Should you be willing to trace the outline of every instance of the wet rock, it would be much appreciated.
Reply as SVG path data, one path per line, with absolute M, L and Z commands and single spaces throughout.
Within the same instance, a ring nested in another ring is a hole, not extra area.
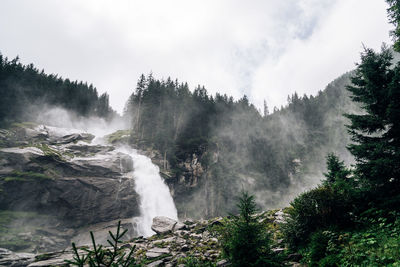
M 0 248 L 0 259 L 8 256 L 12 254 L 13 252 L 10 250 L 4 248 Z
M 171 253 L 169 252 L 171 251 L 167 248 L 162 248 L 154 247 L 146 252 L 146 257 L 150 259 L 155 258 L 157 258 L 163 255 Z
M 119 176 L 123 173 L 125 173 L 133 170 L 133 163 L 131 158 L 127 155 L 120 153 L 116 155 L 99 155 L 95 157 L 91 157 L 75 158 L 72 161 L 71 167 L 78 172 L 77 174 L 81 173 L 87 176 L 91 176 L 112 177 Z
M 158 260 L 156 261 L 155 261 L 145 266 L 150 267 L 162 266 L 163 262 L 163 260 Z
M 274 248 L 270 250 L 273 250 L 271 251 L 277 254 L 279 254 L 285 251 L 287 249 L 283 248 Z
M 284 212 L 281 210 L 280 210 L 274 214 L 275 216 L 275 223 L 285 223 L 286 221 L 284 217 Z
M 10 148 L 4 148 L 0 149 L 0 157 L 2 160 L 0 163 L 0 174 L 5 174 L 17 169 L 18 170 L 25 168 L 35 162 L 33 160 L 39 159 L 45 155 L 42 150 L 36 147 L 27 147 L 23 148 L 17 147 L 12 147 Z
M 64 261 L 69 260 L 73 260 L 73 254 L 67 253 L 69 254 L 62 254 L 54 255 L 50 258 L 49 259 L 36 261 L 32 263 L 29 264 L 28 267 L 41 267 L 60 266 L 70 266 Z
M 158 216 L 154 218 L 153 217 L 153 222 L 151 228 L 154 231 L 158 234 L 163 234 L 168 233 L 173 231 L 175 226 L 177 223 L 177 221 L 167 217 L 163 216 Z
M 57 139 L 55 143 L 58 144 L 65 144 L 72 143 L 80 141 L 90 142 L 94 139 L 94 135 L 87 133 L 75 133 L 67 135 L 66 135 L 62 137 L 59 139 Z
M 71 144 L 67 146 L 66 147 L 67 151 L 75 155 L 80 156 L 90 156 L 94 154 L 102 153 L 103 154 L 114 150 L 115 149 L 113 146 L 95 145 L 90 145 L 86 143 L 78 143 L 76 144 Z
M 85 225 L 108 221 L 120 218 L 127 218 L 139 215 L 139 196 L 134 190 L 132 179 L 124 177 L 119 179 L 103 177 L 62 177 L 62 178 L 33 181 L 15 181 L 3 183 L 2 186 L 5 193 L 0 194 L 0 202 L 5 209 L 14 210 L 22 209 L 27 210 L 44 212 L 59 217 L 69 227 L 79 227 Z
M 13 267 L 26 266 L 30 263 L 34 261 L 35 257 L 35 255 L 31 253 L 15 253 L 5 249 L 1 249 L 2 253 L 0 259 L 0 266 L 11 266 Z
M 221 267 L 229 266 L 230 265 L 228 261 L 224 259 L 219 261 L 216 263 L 216 266 Z
M 173 231 L 175 231 L 179 230 L 186 229 L 186 225 L 180 222 L 177 222 L 174 227 Z

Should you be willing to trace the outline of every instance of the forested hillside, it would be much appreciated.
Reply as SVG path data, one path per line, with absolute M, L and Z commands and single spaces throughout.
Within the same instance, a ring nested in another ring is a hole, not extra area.
M 265 103 L 263 114 L 253 106 L 245 95 L 237 101 L 226 95 L 210 95 L 205 88 L 198 86 L 192 93 L 187 83 L 170 80 L 158 80 L 150 75 L 146 77 L 142 75 L 126 106 L 124 117 L 131 122 L 132 128 L 131 142 L 159 150 L 169 162 L 172 173 L 178 177 L 184 171 L 181 162 L 199 160 L 205 172 L 193 188 L 189 188 L 185 199 L 190 201 L 177 201 L 178 205 L 186 205 L 191 207 L 181 207 L 182 211 L 188 212 L 192 216 L 199 216 L 199 206 L 203 209 L 201 215 L 214 216 L 233 211 L 233 198 L 238 190 L 245 188 L 257 193 L 257 201 L 265 208 L 287 204 L 291 196 L 318 183 L 324 168 L 326 154 L 335 150 L 347 160 L 351 160 L 345 147 L 349 139 L 344 125 L 346 121 L 342 114 L 357 109 L 355 104 L 350 101 L 345 86 L 349 84 L 350 72 L 335 80 L 316 96 L 300 96 L 296 93 L 288 97 L 288 104 L 280 109 L 274 108 L 271 115 Z
M 38 113 L 55 106 L 63 108 L 80 116 L 97 116 L 105 118 L 111 118 L 115 113 L 109 105 L 109 96 L 105 93 L 99 96 L 95 87 L 86 83 L 65 79 L 53 74 L 47 74 L 43 71 L 38 70 L 33 64 L 25 65 L 20 63 L 18 57 L 12 60 L 9 60 L 0 54 L 0 124 L 5 125 L 11 122 L 18 121 L 26 121 L 33 120 Z

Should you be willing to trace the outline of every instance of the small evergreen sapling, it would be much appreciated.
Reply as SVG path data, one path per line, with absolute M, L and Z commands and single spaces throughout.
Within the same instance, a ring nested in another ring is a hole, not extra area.
M 109 233 L 111 240 L 107 240 L 110 246 L 109 248 L 105 248 L 101 245 L 97 245 L 92 231 L 90 232 L 93 248 L 94 249 L 82 248 L 87 254 L 80 255 L 76 246 L 73 242 L 72 246 L 74 254 L 73 260 L 66 260 L 66 263 L 77 266 L 82 267 L 86 265 L 93 267 L 134 267 L 139 266 L 134 259 L 133 254 L 135 247 L 134 245 L 131 249 L 127 255 L 119 245 L 122 243 L 122 237 L 126 234 L 127 230 L 121 231 L 121 221 L 118 222 L 117 233 L 114 235 L 110 230 Z
M 221 241 L 224 253 L 234 267 L 250 266 L 279 266 L 276 262 L 275 256 L 273 254 L 270 249 L 271 243 L 270 235 L 256 214 L 257 210 L 254 196 L 250 195 L 246 192 L 242 192 L 237 205 L 240 211 L 240 215 L 231 215 L 232 219 L 228 221 L 226 225 L 221 230 Z

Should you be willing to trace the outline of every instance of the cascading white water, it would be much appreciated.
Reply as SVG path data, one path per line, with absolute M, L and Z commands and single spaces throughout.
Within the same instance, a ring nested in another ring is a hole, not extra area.
M 131 174 L 135 180 L 135 191 L 140 195 L 140 207 L 141 217 L 136 218 L 138 235 L 141 235 L 147 237 L 156 233 L 151 230 L 152 219 L 157 216 L 165 216 L 177 220 L 178 218 L 176 208 L 168 187 L 164 182 L 159 173 L 159 168 L 151 162 L 151 159 L 143 155 L 138 154 L 136 150 L 129 149 L 120 151 L 132 156 L 134 170 Z
M 160 176 L 159 173 L 159 168 L 151 162 L 151 159 L 143 155 L 138 154 L 136 150 L 125 147 L 121 147 L 109 153 L 114 153 L 121 152 L 130 155 L 133 161 L 133 172 L 129 173 L 135 181 L 135 191 L 140 195 L 140 208 L 141 216 L 135 219 L 137 226 L 137 234 L 147 237 L 153 235 L 154 233 L 151 229 L 152 219 L 157 216 L 165 216 L 177 220 L 178 218 L 176 208 L 168 187 Z M 114 131 L 116 129 L 100 127 L 91 127 L 90 129 L 80 130 L 47 126 L 41 126 L 42 127 L 53 135 L 61 136 L 74 133 L 92 133 L 95 137 L 91 144 L 94 145 L 98 144 L 103 145 L 105 143 L 103 135 Z M 97 155 L 91 159 L 102 159 L 107 155 Z M 121 172 L 123 172 L 122 164 L 121 167 Z M 83 159 L 89 159 L 87 156 Z

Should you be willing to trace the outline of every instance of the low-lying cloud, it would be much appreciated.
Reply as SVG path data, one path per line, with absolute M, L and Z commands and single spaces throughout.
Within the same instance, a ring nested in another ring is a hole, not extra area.
M 269 1 L 259 0 L 250 2 L 236 1 L 186 1 L 182 0 L 166 1 L 116 1 L 53 1 L 49 0 L 29 1 L 17 1 L 7 0 L 2 2 L 0 17 L 1 52 L 8 57 L 20 56 L 23 63 L 33 63 L 51 73 L 57 73 L 68 78 L 87 81 L 95 85 L 100 93 L 109 92 L 111 105 L 121 112 L 140 74 L 152 71 L 156 77 L 176 77 L 193 85 L 204 84 L 211 93 L 220 92 L 239 98 L 246 93 L 258 107 L 262 107 L 262 100 L 266 99 L 270 107 L 285 104 L 287 95 L 295 92 L 313 94 L 322 89 L 335 77 L 353 68 L 363 43 L 378 49 L 382 41 L 389 41 L 388 32 L 390 27 L 387 22 L 385 1 L 367 0 L 362 2 L 355 0 L 309 0 Z

